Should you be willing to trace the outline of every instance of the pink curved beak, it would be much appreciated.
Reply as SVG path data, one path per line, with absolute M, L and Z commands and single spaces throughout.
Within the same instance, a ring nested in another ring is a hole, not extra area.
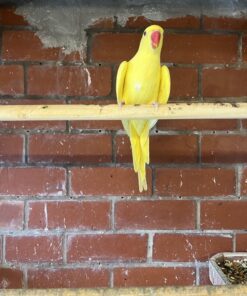
M 157 48 L 159 45 L 160 40 L 161 36 L 161 33 L 158 31 L 153 31 L 151 35 L 152 46 L 153 48 Z

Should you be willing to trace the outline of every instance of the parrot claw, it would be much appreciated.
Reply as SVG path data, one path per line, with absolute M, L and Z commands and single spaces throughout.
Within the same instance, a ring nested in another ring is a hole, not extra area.
M 158 110 L 159 105 L 158 102 L 153 102 L 152 104 L 156 111 L 157 110 Z
M 119 104 L 118 102 L 119 109 L 122 109 L 122 107 L 124 104 L 125 103 L 121 102 Z

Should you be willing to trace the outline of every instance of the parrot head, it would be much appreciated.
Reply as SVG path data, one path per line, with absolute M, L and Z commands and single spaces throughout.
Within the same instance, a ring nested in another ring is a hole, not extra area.
M 147 27 L 143 33 L 143 35 L 140 44 L 140 50 L 149 51 L 153 53 L 161 54 L 160 53 L 163 43 L 163 36 L 164 32 L 163 28 L 157 25 L 152 25 L 148 27 Z

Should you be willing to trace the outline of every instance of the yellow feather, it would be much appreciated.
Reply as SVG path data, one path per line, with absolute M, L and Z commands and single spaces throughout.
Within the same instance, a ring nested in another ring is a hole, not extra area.
M 117 73 L 116 90 L 118 103 L 133 104 L 139 104 L 166 103 L 168 100 L 170 92 L 170 77 L 168 68 L 160 65 L 160 55 L 163 42 L 163 30 L 160 26 L 152 25 L 147 28 L 144 33 L 137 53 L 130 61 L 121 63 Z M 130 138 L 134 170 L 138 173 L 139 191 L 147 190 L 146 171 L 146 164 L 149 164 L 149 130 L 156 124 L 156 120 L 123 120 L 123 125 L 127 133 Z M 156 47 L 153 44 L 152 33 L 157 30 L 160 34 L 160 39 Z

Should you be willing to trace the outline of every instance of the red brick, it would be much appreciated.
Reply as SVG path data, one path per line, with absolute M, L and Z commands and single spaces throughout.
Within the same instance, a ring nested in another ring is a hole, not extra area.
M 116 203 L 115 208 L 115 218 L 116 228 L 119 229 L 123 228 L 126 229 L 195 229 L 195 204 L 191 201 L 165 201 L 128 201 L 120 202 Z
M 242 39 L 242 51 L 243 61 L 246 62 L 247 62 L 247 35 L 244 35 Z
M 22 162 L 23 158 L 23 148 L 24 140 L 23 136 L 19 135 L 0 135 L 0 162 Z
M 28 206 L 29 214 L 28 227 L 31 229 L 35 228 L 44 229 L 55 229 L 59 228 L 70 229 L 87 229 L 91 230 L 100 229 L 109 229 L 110 225 L 110 202 L 101 202 L 79 201 L 65 201 L 43 202 L 35 201 L 33 202 L 29 202 Z
M 0 201 L 0 229 L 4 229 L 13 230 L 23 229 L 24 207 L 24 203 L 20 201 Z
M 71 163 L 75 162 L 90 163 L 111 162 L 112 158 L 112 139 L 110 135 L 80 135 L 76 134 L 72 135 L 64 134 L 37 134 L 29 136 L 29 162 L 36 162 L 43 161 L 41 162 L 64 163 Z
M 247 145 L 247 137 L 243 135 L 213 135 L 208 136 L 202 136 L 202 161 L 208 163 L 212 163 L 210 162 L 217 163 L 230 163 L 243 162 L 247 162 L 247 153 L 246 149 Z
M 208 30 L 228 30 L 246 31 L 247 29 L 247 25 L 246 18 L 223 17 L 213 17 L 203 16 L 203 27 Z
M 2 245 L 2 238 L 0 235 L 0 265 L 2 262 L 2 252 L 3 254 Z
M 0 65 L 0 95 L 18 95 L 23 94 L 24 90 L 24 76 L 23 67 L 19 65 Z
M 65 131 L 66 129 L 66 121 L 0 121 L 0 129 L 23 129 L 28 130 L 32 129 L 43 130 L 47 130 L 52 129 L 53 131 L 57 130 L 61 131 Z M 3 99 L 1 100 L 0 101 L 0 105 L 24 105 L 51 104 L 64 104 L 66 100 L 58 99 L 49 100 L 43 99 L 34 99 L 36 100 L 28 99 Z
M 140 193 L 138 187 L 138 181 L 137 176 L 132 169 L 128 168 L 114 167 L 115 168 L 107 167 L 96 167 L 94 168 L 71 168 L 71 191 L 72 195 L 84 195 L 88 196 L 97 195 L 151 195 L 151 186 L 152 182 L 151 169 L 147 167 L 147 173 L 148 191 Z
M 98 33 L 100 34 L 95 34 L 92 41 L 91 58 L 93 61 L 104 62 L 120 62 L 123 60 L 128 60 L 133 57 L 137 50 L 140 42 L 141 34 L 131 33 Z
M 105 96 L 109 95 L 111 88 L 111 69 L 106 67 L 89 67 L 67 66 L 31 66 L 28 71 L 28 94 L 33 95 L 54 95 L 77 96 Z
M 232 251 L 232 238 L 228 236 L 206 235 L 196 235 L 170 234 L 156 234 L 154 237 L 153 257 L 155 261 L 174 261 L 178 262 L 195 261 L 206 261 L 213 255 L 224 250 L 225 252 Z
M 238 124 L 237 120 L 159 120 L 156 126 L 158 130 L 183 130 L 187 131 L 190 130 L 194 131 L 199 130 L 235 130 L 238 128 Z
M 29 263 L 36 262 L 40 263 L 43 262 L 62 262 L 62 238 L 55 236 L 28 236 L 14 237 L 6 236 L 6 253 L 5 257 L 7 262 Z
M 202 88 L 203 96 L 208 97 L 237 97 L 246 96 L 247 92 L 247 86 L 246 81 L 247 73 L 247 69 L 204 69 L 202 77 Z
M 156 176 L 156 194 L 164 196 L 197 196 L 201 197 L 206 196 L 224 196 L 231 195 L 235 194 L 235 171 L 232 169 L 210 168 L 190 168 L 183 169 L 170 168 L 166 169 L 157 169 Z
M 152 24 L 156 24 L 162 26 L 165 30 L 168 29 L 199 29 L 200 27 L 200 19 L 196 17 L 187 15 L 189 16 L 178 17 L 176 18 L 170 18 L 166 20 L 162 21 L 153 21 L 146 18 L 142 16 L 138 17 L 129 17 L 125 25 L 125 27 L 130 28 L 141 28 L 145 29 L 148 26 Z
M 147 251 L 147 235 L 140 235 L 110 234 L 108 235 L 81 235 L 69 236 L 68 241 L 68 262 L 93 261 L 97 260 L 106 261 L 115 261 L 119 262 L 124 261 L 146 261 Z
M 121 121 L 113 120 L 86 120 L 82 121 L 71 121 L 71 128 L 75 130 L 100 130 L 98 131 L 107 130 L 111 130 L 115 131 L 118 130 L 122 130 L 123 128 Z
M 242 120 L 242 127 L 245 129 L 247 129 L 247 120 Z
M 150 163 L 193 163 L 197 162 L 198 146 L 198 141 L 196 136 L 186 135 L 162 135 L 158 136 L 150 136 Z M 116 144 L 117 162 L 132 162 L 132 158 L 129 137 L 120 135 L 116 139 Z
M 237 61 L 238 41 L 238 35 L 196 34 L 178 34 L 170 33 L 165 35 L 164 44 L 161 57 L 161 61 L 176 63 L 190 63 L 194 64 L 201 63 L 233 63 Z M 138 48 L 141 36 L 140 34 L 132 33 L 102 33 L 94 35 L 92 43 L 92 60 L 99 62 L 119 62 L 123 60 L 130 60 L 136 52 Z
M 59 268 L 61 269 L 34 269 L 28 270 L 28 288 L 43 289 L 66 288 L 74 288 L 109 287 L 109 271 L 100 269 L 78 268 L 73 269 L 71 268 L 63 268 L 65 269 Z
M 18 269 L 6 268 L 0 268 L 0 289 L 19 289 L 23 288 L 23 273 L 22 271 Z
M 36 195 L 40 196 L 55 195 L 59 196 L 65 194 L 65 169 L 61 168 L 25 168 L 27 167 L 19 168 L 10 168 L 0 168 L 0 194 L 5 196 L 14 195 L 29 196 Z
M 171 81 L 172 81 L 170 98 L 193 98 L 198 96 L 198 70 L 193 68 L 182 68 L 178 67 L 180 68 L 170 68 Z
M 15 60 L 20 61 L 18 60 L 31 61 L 38 61 L 55 60 L 53 61 L 64 60 L 71 61 L 76 60 L 76 61 L 80 60 L 80 56 L 78 52 L 75 52 L 69 55 L 66 55 L 63 53 L 61 48 L 45 48 L 37 35 L 35 35 L 35 32 L 29 31 L 14 31 L 3 31 L 3 37 L 2 54 L 3 60 Z
M 13 6 L 7 5 L 3 5 L 1 6 L 0 7 L 0 25 L 7 25 L 11 26 L 20 25 L 27 25 L 28 23 L 24 20 L 23 16 L 19 15 L 15 13 L 16 8 Z
M 214 63 L 233 63 L 237 61 L 238 41 L 238 35 L 227 35 L 205 34 L 168 34 L 165 40 L 161 58 L 163 61 L 175 63 L 189 63 L 193 64 Z
M 161 267 L 138 267 L 136 268 L 119 268 L 114 270 L 114 287 L 147 287 L 154 286 L 158 287 L 166 285 L 195 285 L 195 271 L 193 268 L 175 267 L 167 267 L 163 268 Z
M 247 196 L 247 169 L 244 169 L 243 174 L 242 172 L 241 185 L 241 194 Z
M 122 130 L 123 128 L 121 121 L 111 120 L 83 120 L 81 121 L 71 121 L 70 125 L 71 129 L 80 130 L 90 129 L 103 130 Z M 70 101 L 71 104 L 84 104 L 103 105 L 116 104 L 117 101 L 112 99 L 98 99 L 90 100 L 92 99 L 86 100 L 77 100 L 75 99 Z
M 243 233 L 245 234 L 236 234 L 236 251 L 239 252 L 247 252 L 247 233 Z
M 212 284 L 209 278 L 209 269 L 205 267 L 201 267 L 203 268 L 200 268 L 199 273 L 199 284 L 202 285 L 212 285 Z
M 202 229 L 246 229 L 247 217 L 246 213 L 247 207 L 247 201 L 241 201 L 209 201 L 201 203 L 201 225 Z

